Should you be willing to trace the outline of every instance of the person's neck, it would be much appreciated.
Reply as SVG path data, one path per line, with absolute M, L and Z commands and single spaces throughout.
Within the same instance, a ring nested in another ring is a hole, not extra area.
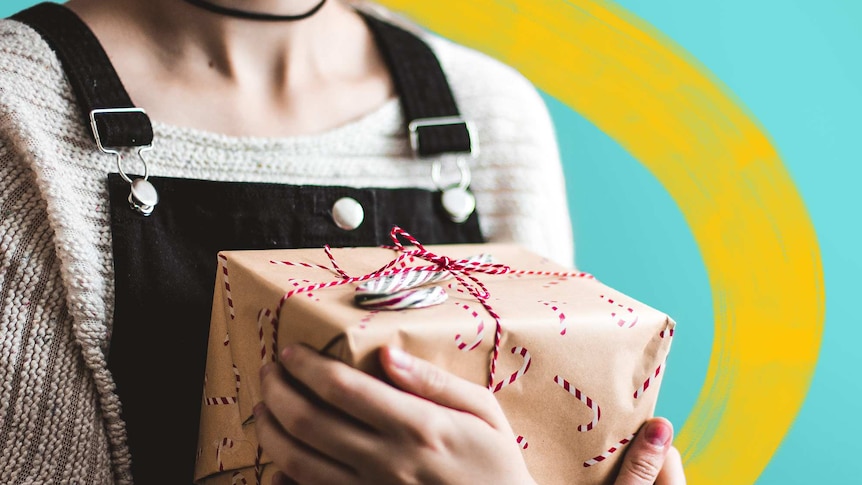
M 351 8 L 336 0 L 330 0 L 312 17 L 294 22 L 269 22 L 239 19 L 206 11 L 180 0 L 71 0 L 68 4 L 93 30 L 103 45 L 135 104 L 146 109 L 152 119 L 175 125 L 240 136 L 287 136 L 322 132 L 356 119 L 380 106 L 394 95 L 390 77 L 366 24 Z M 231 7 L 264 11 L 264 0 L 220 0 Z M 297 8 L 313 8 L 313 0 L 303 0 L 288 4 Z M 274 10 L 273 14 L 289 14 L 297 12 Z
M 227 80 L 240 84 L 256 81 L 248 78 L 264 75 L 278 86 L 285 86 L 284 80 L 289 78 L 291 86 L 312 82 L 329 70 L 344 68 L 331 61 L 340 47 L 339 38 L 347 30 L 356 28 L 358 17 L 339 1 L 330 0 L 313 16 L 299 21 L 267 22 L 236 18 L 211 12 L 178 0 L 70 0 L 67 5 L 78 13 L 100 34 L 106 36 L 140 35 L 166 66 L 205 66 L 216 71 Z M 320 0 L 298 0 L 291 2 L 272 0 L 215 0 L 219 5 L 251 11 L 285 15 L 297 14 L 312 9 Z

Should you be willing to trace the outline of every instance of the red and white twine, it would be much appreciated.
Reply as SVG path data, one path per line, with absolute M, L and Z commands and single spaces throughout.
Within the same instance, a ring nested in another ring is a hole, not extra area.
M 399 252 L 398 256 L 381 268 L 371 273 L 357 277 L 351 277 L 340 268 L 333 255 L 329 246 L 323 247 L 331 263 L 331 268 L 320 265 L 299 262 L 279 261 L 270 261 L 275 264 L 325 269 L 339 275 L 341 279 L 328 282 L 323 282 L 293 289 L 283 296 L 278 307 L 276 319 L 285 302 L 295 295 L 332 287 L 361 282 L 406 272 L 423 271 L 445 271 L 452 275 L 466 292 L 478 301 L 495 322 L 495 332 L 493 349 L 489 370 L 488 388 L 493 390 L 502 333 L 502 327 L 499 316 L 489 304 L 490 294 L 485 286 L 474 274 L 504 275 L 502 274 L 539 276 L 593 278 L 591 274 L 578 272 L 552 271 L 514 270 L 507 265 L 467 260 L 457 260 L 430 252 L 417 240 L 405 231 L 397 226 L 390 231 L 390 236 L 394 244 L 393 249 Z M 431 264 L 423 266 L 406 267 L 406 262 L 421 259 Z M 416 249 L 406 249 L 400 240 L 402 237 Z
M 577 430 L 581 432 L 591 431 L 598 423 L 601 417 L 601 410 L 599 405 L 579 389 L 573 386 L 565 379 L 556 374 L 553 381 L 577 399 L 584 403 L 593 413 L 593 418 L 587 425 L 578 425 Z
M 288 266 L 297 266 L 315 269 L 321 269 L 329 271 L 333 269 L 329 267 L 322 265 L 303 262 L 279 261 L 274 260 L 270 260 L 270 264 L 274 264 Z
M 522 450 L 526 450 L 529 446 L 529 442 L 527 440 L 524 436 L 519 435 L 516 439 L 516 443 L 519 445 Z

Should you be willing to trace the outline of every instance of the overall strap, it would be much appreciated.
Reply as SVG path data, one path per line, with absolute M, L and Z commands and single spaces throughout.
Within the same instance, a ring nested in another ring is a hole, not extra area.
M 375 36 L 400 98 L 404 116 L 408 123 L 411 145 L 416 156 L 431 156 L 444 153 L 475 152 L 477 147 L 471 136 L 472 126 L 461 117 L 445 75 L 436 56 L 426 43 L 408 31 L 370 16 L 363 16 Z
M 57 55 L 65 71 L 83 115 L 85 126 L 90 125 L 94 141 L 101 147 L 138 147 L 150 145 L 153 139 L 153 131 L 149 118 L 142 110 L 135 108 L 107 55 L 96 37 L 77 15 L 63 5 L 52 3 L 41 3 L 10 17 L 14 20 L 27 24 L 41 35 Z
M 148 117 L 141 109 L 135 107 L 97 38 L 83 21 L 69 9 L 57 3 L 42 3 L 14 15 L 11 19 L 27 24 L 39 33 L 56 53 L 69 79 L 79 105 L 85 117 L 84 122 L 90 125 L 94 139 L 100 147 L 138 147 L 150 145 L 153 139 L 152 126 Z M 430 156 L 446 153 L 470 153 L 475 151 L 475 141 L 471 142 L 469 123 L 461 118 L 445 76 L 436 57 L 426 43 L 413 34 L 376 18 L 363 14 L 389 69 L 407 121 L 411 145 L 416 156 Z

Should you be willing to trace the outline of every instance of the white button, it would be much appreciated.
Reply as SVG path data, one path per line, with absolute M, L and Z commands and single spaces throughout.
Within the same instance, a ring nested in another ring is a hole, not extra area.
M 155 206 L 158 202 L 158 193 L 151 183 L 141 178 L 138 178 L 133 181 L 131 185 L 131 194 L 135 200 L 146 206 Z
M 333 220 L 338 227 L 345 230 L 353 230 L 359 227 L 362 223 L 364 219 L 364 210 L 360 203 L 354 199 L 349 197 L 343 197 L 335 202 L 332 208 L 332 214 Z
M 456 223 L 462 223 L 466 221 L 475 210 L 476 206 L 476 201 L 474 196 L 468 190 L 458 187 L 454 187 L 449 189 L 444 190 L 442 194 L 442 205 L 449 215 L 451 220 Z

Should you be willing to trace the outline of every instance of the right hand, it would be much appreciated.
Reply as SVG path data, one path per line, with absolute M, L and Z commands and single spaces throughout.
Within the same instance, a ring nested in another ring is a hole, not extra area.
M 621 468 L 614 485 L 685 485 L 686 481 L 680 455 L 677 449 L 672 446 L 673 428 L 670 422 L 663 418 L 652 418 L 645 423 L 627 450 Z

